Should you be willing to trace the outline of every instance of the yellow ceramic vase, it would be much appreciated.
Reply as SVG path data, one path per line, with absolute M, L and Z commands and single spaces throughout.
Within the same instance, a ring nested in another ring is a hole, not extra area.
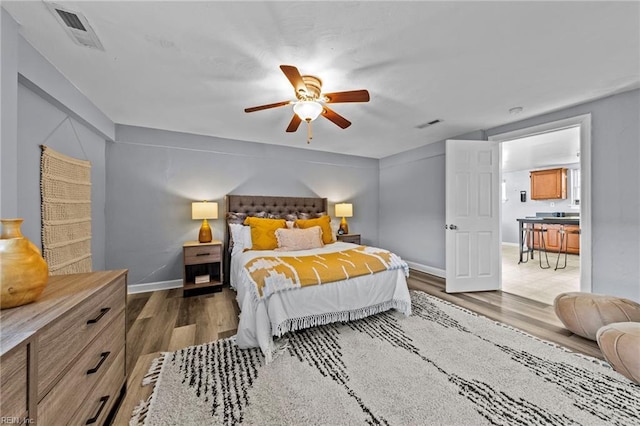
M 0 308 L 4 309 L 23 305 L 32 302 L 38 298 L 46 285 L 48 278 L 48 268 L 37 247 L 20 233 L 20 229 L 23 219 L 0 219 L 1 226 L 0 237 Z

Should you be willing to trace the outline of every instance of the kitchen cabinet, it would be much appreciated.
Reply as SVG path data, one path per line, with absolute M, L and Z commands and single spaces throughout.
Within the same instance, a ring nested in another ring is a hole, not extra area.
M 553 224 L 548 224 L 543 226 L 548 230 L 544 235 L 546 250 L 549 252 L 558 252 L 561 247 L 561 234 L 559 232 L 563 225 Z M 573 225 L 564 225 L 566 233 L 565 236 L 565 241 L 567 245 L 567 252 L 570 254 L 580 254 L 580 243 L 579 226 Z M 533 238 L 533 247 L 538 250 L 539 247 L 539 233 L 534 233 Z M 538 229 L 543 225 L 535 224 L 534 227 Z M 562 248 L 564 252 L 564 244 Z M 577 231 L 573 233 L 570 231 Z
M 531 200 L 537 200 L 560 199 L 567 199 L 567 168 L 554 168 L 556 169 L 539 170 L 530 172 L 531 190 Z
M 567 252 L 571 254 L 579 254 L 580 250 L 580 237 L 579 226 L 566 226 L 565 228 L 567 232 L 566 236 L 567 242 Z

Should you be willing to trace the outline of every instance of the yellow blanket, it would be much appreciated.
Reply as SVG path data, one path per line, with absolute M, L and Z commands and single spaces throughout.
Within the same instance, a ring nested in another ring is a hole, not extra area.
M 383 249 L 372 247 L 359 246 L 359 247 L 338 252 L 301 256 L 266 256 L 253 259 L 245 265 L 245 269 L 254 285 L 254 294 L 257 298 L 261 299 L 279 291 L 344 280 L 359 276 L 373 274 L 381 271 L 401 268 L 405 270 L 405 275 L 408 275 L 408 265 L 395 254 Z

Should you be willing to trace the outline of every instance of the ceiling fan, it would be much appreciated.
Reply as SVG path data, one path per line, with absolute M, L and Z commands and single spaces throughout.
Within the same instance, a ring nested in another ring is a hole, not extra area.
M 306 121 L 308 125 L 308 144 L 312 138 L 311 129 L 311 122 L 321 115 L 343 129 L 350 127 L 352 123 L 325 105 L 331 103 L 362 102 L 368 102 L 370 98 L 367 90 L 359 90 L 328 93 L 321 93 L 322 82 L 318 77 L 310 75 L 301 75 L 295 66 L 281 64 L 280 68 L 293 86 L 297 100 L 285 101 L 248 108 L 243 111 L 247 113 L 293 104 L 294 114 L 285 132 L 295 132 L 302 121 Z

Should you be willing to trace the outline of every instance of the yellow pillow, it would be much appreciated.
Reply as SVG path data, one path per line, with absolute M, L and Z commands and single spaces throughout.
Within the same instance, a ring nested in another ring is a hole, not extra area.
M 333 235 L 332 230 L 330 224 L 331 219 L 329 215 L 325 215 L 315 219 L 299 219 L 295 221 L 295 225 L 299 228 L 304 229 L 309 228 L 315 226 L 320 226 L 322 230 L 322 239 L 324 244 L 328 244 L 333 243 Z
M 275 234 L 276 229 L 282 228 L 286 228 L 286 221 L 283 219 L 272 219 L 252 217 L 245 218 L 244 224 L 251 227 L 252 250 L 272 250 L 277 248 L 278 246 L 277 240 Z

